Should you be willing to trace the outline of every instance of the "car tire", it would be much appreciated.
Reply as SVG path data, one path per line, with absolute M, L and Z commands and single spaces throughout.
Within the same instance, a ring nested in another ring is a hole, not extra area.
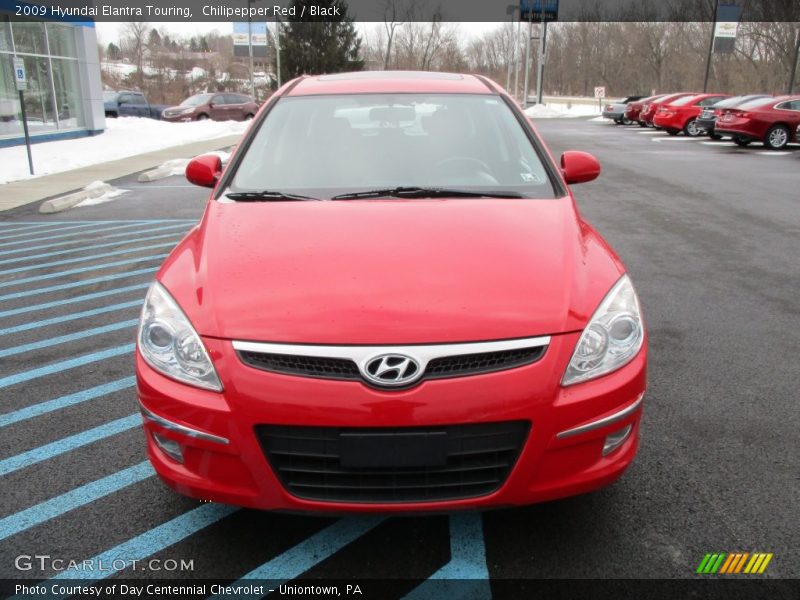
M 786 147 L 789 141 L 790 134 L 788 128 L 784 125 L 775 125 L 768 130 L 764 140 L 764 146 L 772 150 L 780 150 Z
M 655 126 L 653 122 L 649 121 L 646 122 L 646 127 L 651 128 L 651 129 L 655 128 Z
M 197 116 L 196 120 L 199 121 L 208 120 L 209 118 L 209 116 L 205 114 L 201 114 Z
M 254 117 L 255 116 L 251 113 L 249 113 L 245 115 L 244 120 L 247 121 L 252 120 Z
M 664 130 L 671 136 L 677 136 L 677 135 L 679 132 L 679 130 L 669 129 Z
M 621 124 L 626 126 L 630 126 L 632 123 L 632 121 L 626 117 L 623 117 L 621 120 Z
M 687 137 L 698 137 L 703 134 L 703 130 L 696 124 L 696 119 L 692 119 L 686 123 L 683 129 L 683 131 Z
M 720 135 L 715 133 L 710 133 L 712 134 L 709 134 L 710 139 L 713 140 L 717 141 L 722 139 L 724 137 Z
M 745 147 L 749 145 L 751 142 L 751 140 L 742 138 L 740 137 L 734 137 L 733 140 L 736 145 L 741 147 Z
M 639 127 L 644 128 L 647 126 L 644 122 L 640 121 L 637 121 Z

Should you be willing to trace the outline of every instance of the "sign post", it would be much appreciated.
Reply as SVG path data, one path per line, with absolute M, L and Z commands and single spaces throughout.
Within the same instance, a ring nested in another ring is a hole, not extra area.
M 606 88 L 603 86 L 595 86 L 594 89 L 594 96 L 598 101 L 598 105 L 602 113 L 602 101 L 606 96 Z
M 31 150 L 31 145 L 23 92 L 27 89 L 27 78 L 23 59 L 15 56 L 13 60 L 13 67 L 16 86 L 19 96 L 26 146 L 30 174 L 34 176 L 34 171 Z

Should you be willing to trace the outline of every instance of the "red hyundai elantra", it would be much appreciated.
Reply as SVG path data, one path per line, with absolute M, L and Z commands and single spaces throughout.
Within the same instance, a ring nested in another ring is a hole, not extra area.
M 636 454 L 646 375 L 646 335 L 636 292 L 619 258 L 579 213 L 567 185 L 595 179 L 601 167 L 588 153 L 567 152 L 555 163 L 529 121 L 503 89 L 483 77 L 451 74 L 385 72 L 304 77 L 285 84 L 259 113 L 224 171 L 217 155 L 195 158 L 186 170 L 190 182 L 214 188 L 202 220 L 170 254 L 147 295 L 138 336 L 137 381 L 150 459 L 161 478 L 177 491 L 201 499 L 267 509 L 322 511 L 428 511 L 521 505 L 591 491 L 617 480 Z

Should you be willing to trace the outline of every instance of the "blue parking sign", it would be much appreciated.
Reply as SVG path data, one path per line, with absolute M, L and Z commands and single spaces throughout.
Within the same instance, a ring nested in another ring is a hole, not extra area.
M 14 57 L 14 70 L 16 86 L 17 90 L 21 91 L 26 90 L 27 86 L 27 81 L 24 62 L 20 57 Z

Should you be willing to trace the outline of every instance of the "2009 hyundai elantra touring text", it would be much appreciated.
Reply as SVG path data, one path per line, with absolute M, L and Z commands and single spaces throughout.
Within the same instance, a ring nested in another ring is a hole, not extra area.
M 147 295 L 138 336 L 137 377 L 149 457 L 160 477 L 176 491 L 201 499 L 265 509 L 347 512 L 431 511 L 521 505 L 591 491 L 615 481 L 635 458 L 646 377 L 646 335 L 636 293 L 620 259 L 579 213 L 567 185 L 592 180 L 601 172 L 597 160 L 582 152 L 566 152 L 556 166 L 530 122 L 503 90 L 487 79 L 470 75 L 385 72 L 304 77 L 286 84 L 263 107 L 224 170 L 217 155 L 196 157 L 187 168 L 188 180 L 214 189 L 202 219 L 165 261 Z

